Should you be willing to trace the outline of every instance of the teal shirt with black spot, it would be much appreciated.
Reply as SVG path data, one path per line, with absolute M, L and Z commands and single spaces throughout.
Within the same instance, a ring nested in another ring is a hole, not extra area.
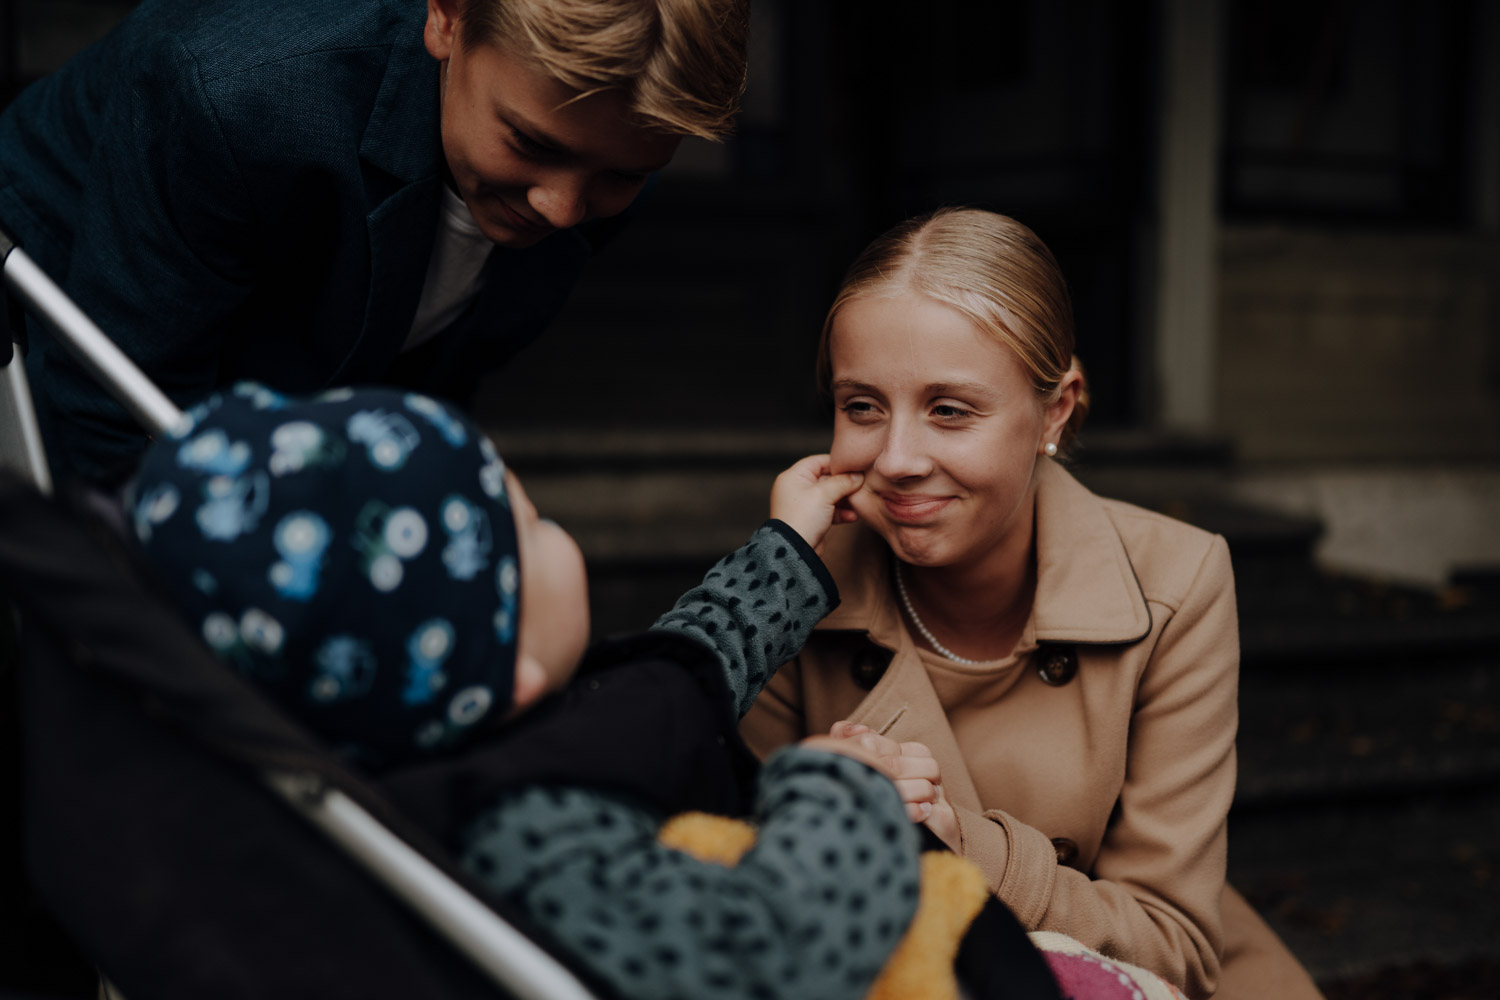
M 470 827 L 461 858 L 491 890 L 522 907 L 582 964 L 627 997 L 654 1000 L 713 998 L 855 1000 L 865 994 L 913 917 L 919 890 L 918 839 L 893 785 L 875 771 L 841 755 L 789 747 L 770 757 L 762 771 L 753 820 L 759 830 L 756 844 L 733 869 L 700 861 L 657 842 L 662 817 L 615 798 L 582 789 L 528 788 L 508 795 Z M 758 530 L 748 544 L 721 561 L 653 627 L 683 633 L 717 650 L 738 713 L 743 716 L 778 666 L 795 656 L 813 628 L 837 603 L 837 590 L 820 559 L 793 529 L 774 519 Z

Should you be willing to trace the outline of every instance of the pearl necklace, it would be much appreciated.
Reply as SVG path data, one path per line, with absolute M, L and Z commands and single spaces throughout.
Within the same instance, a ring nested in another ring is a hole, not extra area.
M 918 615 L 906 589 L 902 573 L 902 565 L 899 560 L 893 560 L 895 578 L 899 595 L 903 606 L 912 623 L 934 651 L 946 659 L 964 666 L 985 666 L 999 662 L 999 660 L 976 660 L 957 655 L 939 642 Z

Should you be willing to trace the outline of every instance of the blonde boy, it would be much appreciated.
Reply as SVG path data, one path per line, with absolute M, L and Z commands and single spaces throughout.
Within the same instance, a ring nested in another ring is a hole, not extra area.
M 687 134 L 720 138 L 733 118 L 744 80 L 747 0 L 146 0 L 107 37 L 23 93 L 0 116 L 0 223 L 172 397 L 183 403 L 241 378 L 298 393 L 350 382 L 393 382 L 452 399 L 467 399 L 482 374 L 502 364 L 545 329 L 601 235 L 588 223 L 623 212 Z M 39 327 L 32 326 L 28 363 L 54 465 L 98 480 L 131 463 L 146 441 L 138 427 Z

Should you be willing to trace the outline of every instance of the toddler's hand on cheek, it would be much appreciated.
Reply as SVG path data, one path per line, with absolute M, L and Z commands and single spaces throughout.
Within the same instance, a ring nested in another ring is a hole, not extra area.
M 863 484 L 864 475 L 858 472 L 831 474 L 828 454 L 805 457 L 780 474 L 774 483 L 771 495 L 771 517 L 782 521 L 794 529 L 819 554 L 828 530 L 833 524 L 853 522 L 857 517 L 846 499 Z

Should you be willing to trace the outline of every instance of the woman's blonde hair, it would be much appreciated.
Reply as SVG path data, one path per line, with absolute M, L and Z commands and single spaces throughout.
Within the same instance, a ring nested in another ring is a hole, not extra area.
M 832 383 L 830 340 L 833 323 L 840 309 L 851 300 L 912 290 L 954 309 L 1015 353 L 1029 374 L 1041 402 L 1055 400 L 1063 377 L 1071 368 L 1083 372 L 1074 354 L 1073 312 L 1065 280 L 1053 255 L 1031 229 L 1009 217 L 973 208 L 945 208 L 901 223 L 872 242 L 851 265 L 824 321 L 818 353 L 818 380 L 826 390 Z M 1089 398 L 1085 383 L 1058 446 L 1064 450 L 1073 441 L 1087 414 Z
M 553 77 L 583 95 L 604 90 L 623 90 L 632 113 L 646 126 L 670 133 L 721 139 L 730 132 L 745 85 L 749 0 L 460 0 L 459 17 L 460 42 L 470 48 L 483 44 L 502 44 L 523 58 L 529 58 Z

